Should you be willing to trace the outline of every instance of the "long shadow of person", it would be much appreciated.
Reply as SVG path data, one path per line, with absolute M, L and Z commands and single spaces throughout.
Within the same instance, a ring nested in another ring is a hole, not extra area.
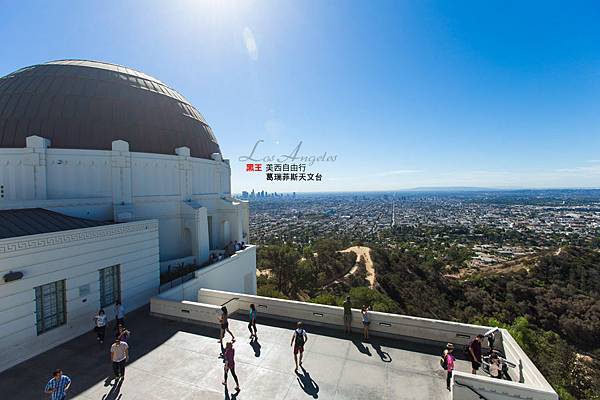
M 352 338 L 352 342 L 357 348 L 359 352 L 368 356 L 371 356 L 371 352 L 370 351 L 362 342 L 362 341 L 356 338 Z
M 297 379 L 300 386 L 304 391 L 307 394 L 311 396 L 316 399 L 318 396 L 319 388 L 318 384 L 314 381 L 308 372 L 305 368 L 301 366 L 302 374 L 296 371 Z
M 121 398 L 122 394 L 120 393 L 120 389 L 122 385 L 123 381 L 123 379 L 119 379 L 119 380 L 115 382 L 115 383 L 107 394 L 103 395 L 102 400 L 117 400 Z
M 224 400 L 236 400 L 238 395 L 239 395 L 239 392 L 235 392 L 230 396 L 227 385 L 224 388 L 224 392 L 225 396 Z
M 371 344 L 374 349 L 380 357 L 382 361 L 388 363 L 392 361 L 392 359 L 389 353 L 385 352 L 381 349 L 381 345 L 377 341 L 373 340 L 372 339 Z
M 250 344 L 253 349 L 255 356 L 256 357 L 260 357 L 261 353 L 261 346 L 257 339 L 255 339 L 250 341 Z

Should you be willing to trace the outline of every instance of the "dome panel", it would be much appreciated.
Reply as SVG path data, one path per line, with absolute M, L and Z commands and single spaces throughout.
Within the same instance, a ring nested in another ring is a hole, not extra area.
M 218 143 L 202 114 L 181 95 L 158 80 L 141 72 L 117 65 L 94 61 L 76 60 L 60 60 L 24 68 L 0 78 L 0 147 L 9 148 L 25 147 L 25 137 L 37 135 L 50 139 L 52 148 L 111 150 L 112 141 L 120 139 L 129 142 L 130 151 L 173 155 L 176 147 L 189 146 L 192 157 L 211 159 L 211 153 L 221 153 Z

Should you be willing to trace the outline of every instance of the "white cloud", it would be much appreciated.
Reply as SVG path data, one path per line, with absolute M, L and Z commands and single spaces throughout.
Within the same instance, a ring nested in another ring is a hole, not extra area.
M 251 59 L 255 61 L 258 59 L 258 50 L 256 42 L 252 31 L 247 27 L 245 27 L 243 33 L 244 41 L 246 49 Z

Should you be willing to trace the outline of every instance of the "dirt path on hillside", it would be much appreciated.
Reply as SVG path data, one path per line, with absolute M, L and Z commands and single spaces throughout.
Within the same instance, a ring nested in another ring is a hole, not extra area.
M 364 257 L 367 274 L 366 275 L 366 279 L 368 280 L 370 288 L 374 288 L 375 286 L 376 276 L 373 262 L 370 255 L 371 249 L 365 246 L 353 246 L 339 252 L 343 252 L 341 253 L 353 252 L 356 254 L 356 258 L 355 265 L 351 269 L 344 277 L 345 278 L 355 274 L 358 270 L 359 264 L 361 257 Z

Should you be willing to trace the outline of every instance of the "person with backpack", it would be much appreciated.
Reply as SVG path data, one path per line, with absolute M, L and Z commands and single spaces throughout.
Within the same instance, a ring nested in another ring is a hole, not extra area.
M 250 304 L 250 309 L 249 316 L 250 322 L 249 320 L 248 328 L 250 332 L 250 337 L 251 341 L 254 337 L 255 341 L 257 339 L 256 318 L 256 309 L 254 304 Z
M 306 344 L 307 340 L 307 336 L 306 332 L 303 328 L 303 322 L 299 321 L 295 330 L 293 334 L 291 342 L 291 346 L 293 346 L 293 351 L 295 363 L 295 371 L 298 371 L 298 366 L 302 366 L 302 361 L 304 349 L 304 345 Z M 298 358 L 298 353 L 299 355 L 299 361 Z
M 472 365 L 472 374 L 476 374 L 478 369 L 481 367 L 482 361 L 482 354 L 481 343 L 484 337 L 482 334 L 478 334 L 474 340 L 469 343 L 467 351 L 467 355 Z
M 441 366 L 447 373 L 446 382 L 447 386 L 447 390 L 450 391 L 451 389 L 450 385 L 451 383 L 452 375 L 456 359 L 453 353 L 454 347 L 453 343 L 447 343 L 446 348 L 443 353 L 442 357 L 440 361 Z

